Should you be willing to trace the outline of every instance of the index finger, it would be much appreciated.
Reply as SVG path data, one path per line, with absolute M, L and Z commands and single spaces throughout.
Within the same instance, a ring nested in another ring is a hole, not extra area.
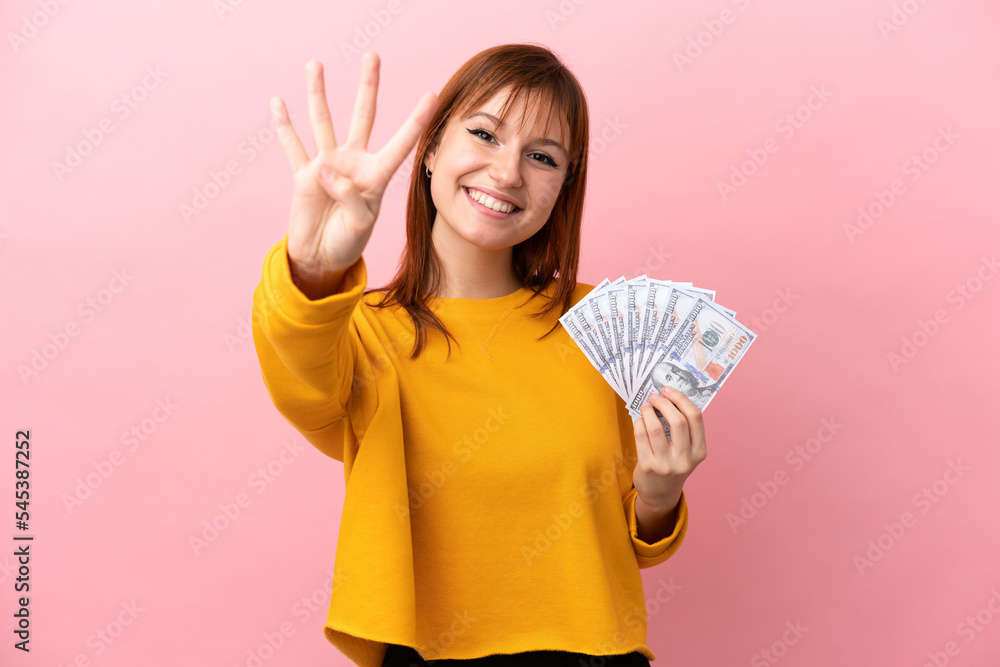
M 310 160 L 293 126 L 283 101 L 279 96 L 273 96 L 270 101 L 273 122 L 279 139 L 294 172 L 305 166 Z
M 672 390 L 667 393 L 660 392 L 660 395 L 674 404 L 679 411 L 683 414 L 687 421 L 692 443 L 697 443 L 705 440 L 705 432 L 702 412 L 690 399 L 685 393 L 679 390 L 671 388 Z
M 420 100 L 405 122 L 381 150 L 377 154 L 379 163 L 384 170 L 383 177 L 387 183 L 417 142 L 420 134 L 427 126 L 438 104 L 437 94 L 428 91 Z

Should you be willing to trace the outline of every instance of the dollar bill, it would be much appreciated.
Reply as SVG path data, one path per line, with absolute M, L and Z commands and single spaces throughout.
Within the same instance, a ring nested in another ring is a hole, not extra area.
M 682 392 L 702 411 L 706 408 L 754 341 L 757 336 L 733 318 L 722 308 L 703 297 L 698 297 L 682 321 L 677 325 L 668 342 L 658 348 L 628 401 L 628 407 L 634 418 L 642 415 L 639 408 L 653 392 L 660 392 L 665 385 Z
M 700 409 L 704 409 L 755 338 L 754 334 L 736 320 L 734 311 L 714 302 L 716 291 L 697 287 L 689 282 L 661 280 L 642 275 L 627 281 L 623 275 L 615 280 L 604 279 L 560 318 L 560 322 L 591 364 L 625 402 L 634 419 L 642 416 L 638 409 L 654 391 L 660 392 L 665 383 L 685 392 Z M 669 425 L 657 410 L 657 414 L 669 436 Z
M 588 302 L 586 297 L 565 313 L 559 320 L 574 341 L 581 349 L 586 357 L 595 368 L 623 399 L 627 401 L 627 393 L 615 374 L 612 362 L 600 340 L 600 335 L 598 327 L 588 315 L 590 311 Z M 591 294 L 599 288 L 595 287 Z M 607 283 L 606 279 L 602 284 Z

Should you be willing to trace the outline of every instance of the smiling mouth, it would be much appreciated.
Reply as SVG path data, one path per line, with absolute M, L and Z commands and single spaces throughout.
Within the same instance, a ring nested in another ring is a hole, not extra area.
M 510 215 L 518 212 L 522 209 L 511 203 L 499 201 L 484 193 L 463 186 L 463 189 L 469 199 L 483 208 L 492 213 L 502 215 Z

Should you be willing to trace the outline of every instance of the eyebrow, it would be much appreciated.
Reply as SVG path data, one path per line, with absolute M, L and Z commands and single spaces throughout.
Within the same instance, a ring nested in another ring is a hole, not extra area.
M 558 149 L 568 158 L 568 151 L 556 140 L 548 138 L 537 138 L 534 140 L 543 145 L 553 146 Z M 496 126 L 501 127 L 506 124 L 493 115 L 483 111 L 478 111 L 468 115 L 466 119 L 478 116 L 482 116 L 493 122 Z

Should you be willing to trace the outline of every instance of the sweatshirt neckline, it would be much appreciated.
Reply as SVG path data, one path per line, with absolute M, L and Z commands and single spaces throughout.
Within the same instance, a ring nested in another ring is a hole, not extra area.
M 521 305 L 533 295 L 533 291 L 528 286 L 523 286 L 517 290 L 507 295 L 498 297 L 482 299 L 453 297 L 435 297 L 431 296 L 425 297 L 427 305 L 430 309 L 435 310 L 443 308 L 453 312 L 470 313 L 487 313 L 501 311 Z

